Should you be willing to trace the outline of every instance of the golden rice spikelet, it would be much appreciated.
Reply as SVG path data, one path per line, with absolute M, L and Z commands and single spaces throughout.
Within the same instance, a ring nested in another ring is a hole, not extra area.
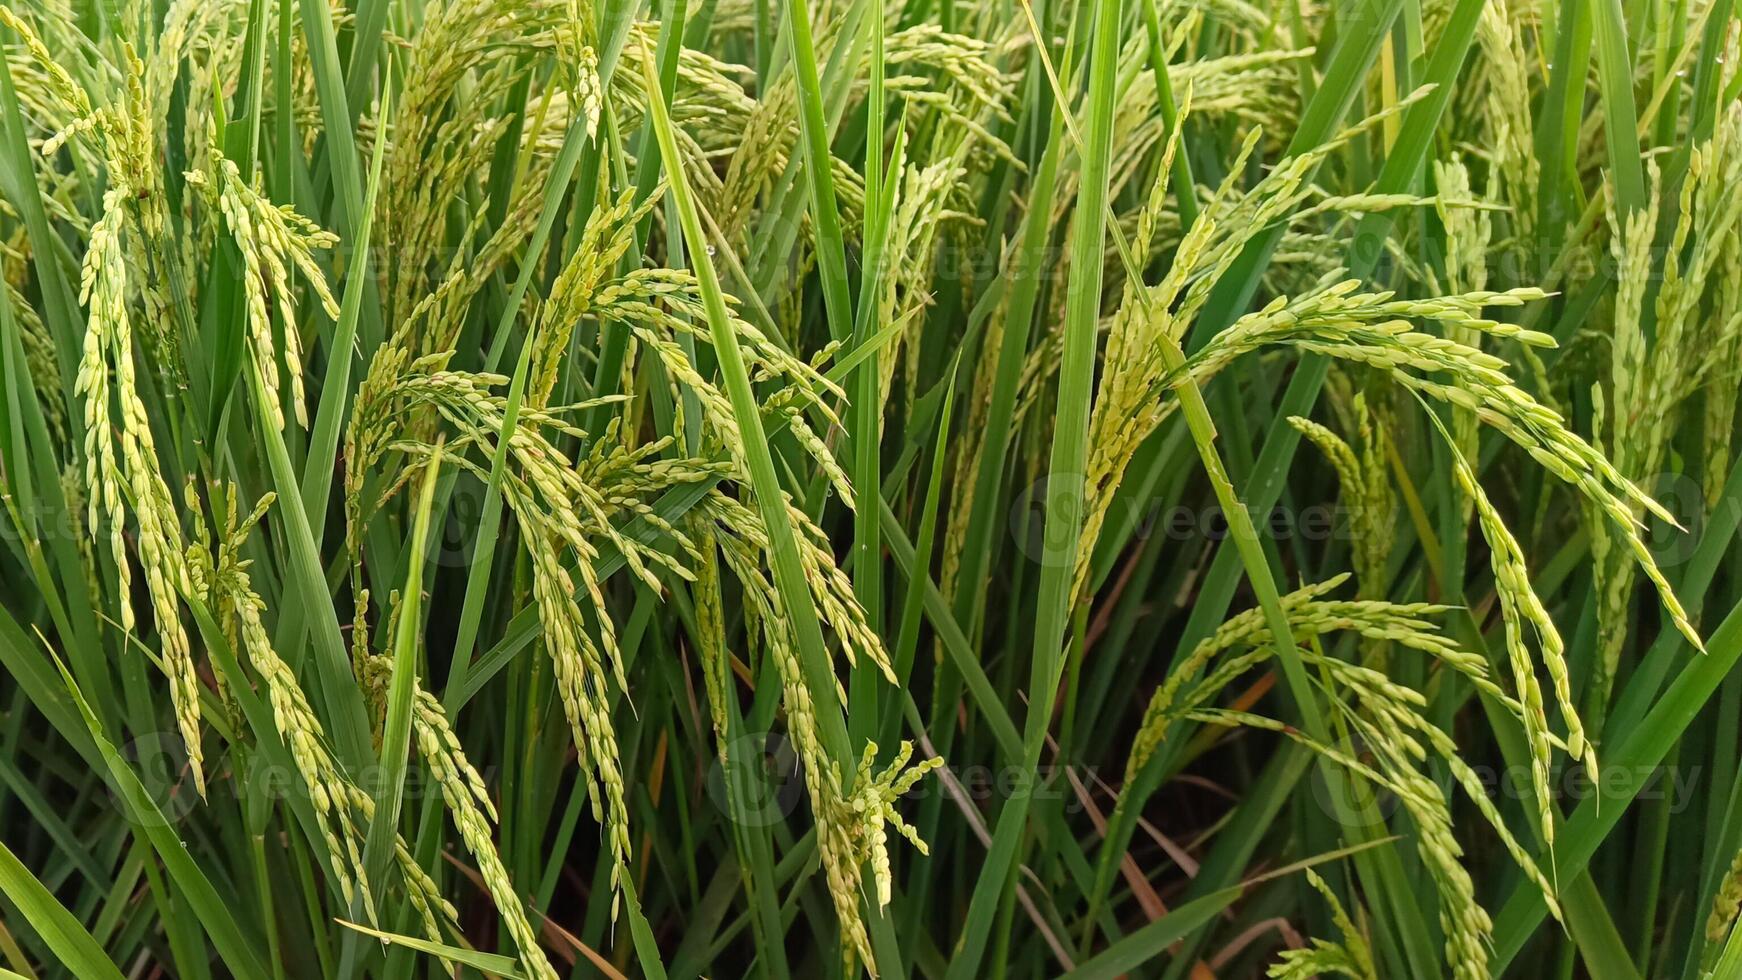
M 876 742 L 866 742 L 851 793 L 843 802 L 846 812 L 842 818 L 843 825 L 855 828 L 859 848 L 873 867 L 879 907 L 886 906 L 891 902 L 893 881 L 886 841 L 886 828 L 892 826 L 922 854 L 929 854 L 926 843 L 919 838 L 916 830 L 904 822 L 893 806 L 894 801 L 907 792 L 930 772 L 944 764 L 941 758 L 929 758 L 912 767 L 907 765 L 913 754 L 913 743 L 903 740 L 894 758 L 881 773 L 872 772 L 878 750 Z
M 1462 850 L 1452 834 L 1452 815 L 1445 793 L 1420 770 L 1431 754 L 1439 756 L 1527 877 L 1540 890 L 1551 913 L 1560 916 L 1553 886 L 1512 834 L 1475 771 L 1459 756 L 1455 741 L 1426 718 L 1427 698 L 1420 692 L 1392 681 L 1385 673 L 1324 654 L 1317 643 L 1304 643 L 1299 652 L 1331 696 L 1327 700 L 1355 740 L 1352 745 L 1325 745 L 1293 726 L 1251 714 L 1212 707 L 1218 696 L 1245 673 L 1266 668 L 1277 654 L 1261 610 L 1254 608 L 1234 616 L 1178 666 L 1149 705 L 1128 766 L 1126 781 L 1130 785 L 1173 721 L 1187 719 L 1210 724 L 1255 727 L 1284 734 L 1333 761 L 1355 778 L 1397 796 L 1419 828 L 1418 846 L 1440 897 L 1441 919 L 1447 935 L 1447 958 L 1460 978 L 1486 976 L 1486 946 L 1493 923 L 1474 900 L 1473 882 L 1461 862 Z M 1485 659 L 1459 650 L 1421 615 L 1444 612 L 1447 607 L 1363 600 L 1344 602 L 1322 597 L 1348 576 L 1294 591 L 1282 600 L 1291 628 L 1302 640 L 1340 629 L 1424 652 L 1464 675 L 1517 717 L 1528 714 L 1525 705 L 1502 694 L 1487 678 Z
M 1266 975 L 1274 980 L 1306 980 L 1323 975 L 1343 975 L 1358 980 L 1379 980 L 1369 944 L 1334 892 L 1318 873 L 1309 868 L 1304 873 L 1309 883 L 1325 900 L 1331 911 L 1332 919 L 1342 937 L 1340 944 L 1313 938 L 1311 947 L 1283 950 L 1278 955 L 1278 961 L 1269 967 Z
M 1523 721 L 1531 757 L 1532 783 L 1538 810 L 1539 829 L 1546 843 L 1553 844 L 1555 823 L 1549 787 L 1550 749 L 1546 711 L 1534 664 L 1525 643 L 1523 624 L 1528 621 L 1536 632 L 1567 726 L 1569 752 L 1576 757 L 1585 753 L 1594 767 L 1594 748 L 1588 755 L 1581 722 L 1571 699 L 1568 673 L 1558 632 L 1534 593 L 1521 549 L 1478 483 L 1468 463 L 1453 449 L 1454 476 L 1461 490 L 1474 501 L 1478 521 L 1489 544 L 1496 593 L 1504 628 L 1506 647 L 1517 691 L 1525 710 Z
M 111 551 L 118 573 L 118 596 L 123 630 L 131 630 L 135 620 L 128 596 L 130 582 L 123 530 L 127 512 L 122 498 L 129 498 L 138 527 L 137 554 L 143 571 L 180 733 L 188 754 L 190 772 L 202 797 L 205 787 L 200 728 L 199 687 L 189 639 L 180 617 L 179 596 L 190 590 L 179 516 L 162 479 L 149 418 L 137 391 L 132 326 L 127 304 L 128 266 L 121 244 L 120 228 L 127 196 L 122 188 L 111 188 L 105 195 L 105 215 L 93 226 L 81 278 L 81 300 L 91 312 L 75 389 L 83 397 L 88 481 L 93 488 L 89 523 L 97 527 L 97 497 L 102 497 L 104 518 L 109 522 Z M 120 426 L 112 425 L 111 408 L 119 409 Z M 119 454 L 114 444 L 114 432 L 119 431 Z
M 696 568 L 696 581 L 692 587 L 698 628 L 697 644 L 700 663 L 718 750 L 724 761 L 728 723 L 727 698 L 731 697 L 730 654 L 726 641 L 724 605 L 717 547 L 711 525 L 702 520 L 691 520 L 691 532 L 701 556 Z
M 277 655 L 260 615 L 266 604 L 253 590 L 246 562 L 239 560 L 239 549 L 250 528 L 256 525 L 276 498 L 270 492 L 261 499 L 247 519 L 236 521 L 236 493 L 222 494 L 228 505 L 218 540 L 210 555 L 192 547 L 188 550 L 196 589 L 214 599 L 215 608 L 232 619 L 239 649 L 260 677 L 278 730 L 309 793 L 319 819 L 335 823 L 324 828 L 341 889 L 348 899 L 354 880 L 367 889 L 360 860 L 348 867 L 336 862 L 360 842 L 347 818 L 352 788 L 327 750 L 321 725 L 290 667 Z M 340 844 L 334 828 L 351 840 L 348 848 Z M 198 501 L 189 487 L 189 508 L 197 511 Z
M 1705 937 L 1709 943 L 1721 943 L 1726 939 L 1742 908 L 1742 851 L 1738 851 L 1719 886 L 1705 926 Z
M 554 980 L 558 976 L 539 945 L 537 932 L 527 917 L 525 907 L 502 862 L 490 829 L 497 816 L 481 777 L 467 759 L 438 700 L 419 687 L 414 698 L 413 725 L 417 748 L 441 789 L 444 803 L 468 851 L 478 863 L 479 873 L 520 955 L 520 960 L 528 975 L 543 980 Z
M 715 492 L 697 509 L 721 525 L 716 540 L 725 563 L 742 584 L 750 636 L 761 636 L 781 678 L 788 733 L 793 742 L 817 824 L 818 846 L 827 884 L 842 931 L 841 951 L 849 969 L 861 961 L 870 969 L 873 963 L 869 937 L 859 910 L 861 898 L 860 869 L 870 861 L 878 896 L 885 901 L 891 880 L 886 842 L 888 825 L 923 849 L 916 836 L 893 810 L 893 801 L 942 761 L 934 759 L 905 769 L 912 747 L 905 744 L 894 763 L 879 775 L 870 775 L 876 746 L 866 747 L 850 793 L 844 792 L 842 774 L 821 743 L 815 705 L 779 597 L 763 567 L 769 544 L 758 515 L 743 503 Z M 813 552 L 816 530 L 806 522 L 799 525 L 801 553 L 806 553 L 806 576 L 822 618 L 836 630 L 856 631 L 863 624 L 844 626 L 838 618 L 858 609 L 849 582 L 840 581 L 830 558 L 825 572 Z M 872 656 L 886 671 L 880 651 Z M 845 700 L 838 684 L 833 696 Z
M 1324 425 L 1295 415 L 1287 420 L 1325 455 L 1338 475 L 1346 508 L 1349 512 L 1353 562 L 1360 591 L 1367 598 L 1380 598 L 1384 589 L 1386 564 L 1393 542 L 1393 519 L 1396 507 L 1391 490 L 1386 459 L 1389 438 L 1370 412 L 1364 393 L 1354 394 L 1349 407 L 1360 448 L 1359 455 L 1354 447 Z
M 274 426 L 284 426 L 283 398 L 278 391 L 280 370 L 289 376 L 292 413 L 299 427 L 308 428 L 302 373 L 302 353 L 290 269 L 295 268 L 310 285 L 328 317 L 337 320 L 340 308 L 326 283 L 325 275 L 313 258 L 313 250 L 333 247 L 338 238 L 297 215 L 289 206 L 272 206 L 244 179 L 235 163 L 215 151 L 215 180 L 198 171 L 187 174 L 190 183 L 207 189 L 230 232 L 244 263 L 243 290 L 248 312 L 248 338 L 267 396 L 267 411 Z M 283 351 L 279 351 L 271 318 L 277 312 L 284 337 Z
M 1606 438 L 1607 453 L 1617 471 L 1631 479 L 1655 480 L 1663 468 L 1682 407 L 1734 342 L 1735 311 L 1722 303 L 1733 288 L 1718 271 L 1733 258 L 1742 202 L 1733 190 L 1742 179 L 1742 119 L 1731 105 L 1716 120 L 1711 139 L 1689 149 L 1687 170 L 1672 201 L 1670 187 L 1652 160 L 1647 167 L 1653 191 L 1645 207 L 1623 217 L 1616 215 L 1611 196 L 1608 215 L 1617 282 L 1607 382 L 1594 389 L 1597 436 Z M 1603 715 L 1631 626 L 1631 600 L 1638 571 L 1664 594 L 1663 580 L 1637 533 L 1617 512 L 1592 509 L 1590 521 L 1597 582 L 1598 660 L 1590 696 L 1595 717 Z M 1664 605 L 1678 629 L 1699 649 L 1699 638 L 1673 596 L 1664 595 Z M 1658 244 L 1659 212 L 1672 209 L 1675 219 L 1668 243 Z M 1700 321 L 1708 301 L 1717 320 L 1714 329 L 1702 330 Z M 1730 391 L 1715 397 L 1720 412 L 1734 407 L 1733 384 Z M 1644 510 L 1636 504 L 1628 509 L 1636 525 Z M 1606 516 L 1623 526 L 1620 541 Z

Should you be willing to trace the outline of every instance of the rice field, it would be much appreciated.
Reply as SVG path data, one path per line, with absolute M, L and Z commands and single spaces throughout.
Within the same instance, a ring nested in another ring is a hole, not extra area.
M 1742 978 L 1742 458 L 1732 450 L 1742 378 L 1742 32 L 1732 0 L 6 0 L 0 28 L 0 978 L 825 977 Z

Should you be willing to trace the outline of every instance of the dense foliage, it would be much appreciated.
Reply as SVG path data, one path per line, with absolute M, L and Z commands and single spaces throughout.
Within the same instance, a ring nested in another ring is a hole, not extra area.
M 1734 0 L 312 0 L 8 0 L 0 26 L 0 975 L 81 977 L 814 976 L 1742 977 L 1742 618 L 1736 614 L 1742 483 L 1731 446 L 1742 374 L 1742 94 Z

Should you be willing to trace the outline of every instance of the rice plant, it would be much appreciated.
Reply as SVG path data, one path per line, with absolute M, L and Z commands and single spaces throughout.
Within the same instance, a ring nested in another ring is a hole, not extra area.
M 1742 464 L 1732 450 L 1742 371 L 1742 25 L 1730 0 L 355 0 L 8 0 L 0 32 L 0 977 L 704 977 L 1742 977 L 1742 549 Z

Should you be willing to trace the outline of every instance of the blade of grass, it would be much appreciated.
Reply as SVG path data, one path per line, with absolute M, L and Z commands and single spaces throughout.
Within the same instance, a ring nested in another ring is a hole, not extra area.
M 172 820 L 166 816 L 117 750 L 103 734 L 98 721 L 66 667 L 57 661 L 64 682 L 79 710 L 104 761 L 109 779 L 138 833 L 149 841 L 180 897 L 185 900 L 205 936 L 209 938 L 218 955 L 236 976 L 259 977 L 267 974 L 255 951 L 264 946 L 259 938 L 244 934 L 229 909 L 243 907 L 239 901 L 221 896 L 190 854 L 186 842 L 176 834 Z
M 850 338 L 853 319 L 845 262 L 844 248 L 832 171 L 832 162 L 808 4 L 801 0 L 787 0 L 783 26 L 798 84 L 803 159 L 815 239 L 815 249 L 831 335 L 838 341 Z M 880 24 L 871 34 L 881 41 Z M 880 86 L 876 98 L 881 99 Z
M 267 414 L 268 399 L 257 367 L 251 359 L 247 361 L 258 430 L 285 523 L 285 537 L 290 549 L 291 578 L 285 593 L 300 597 L 299 606 L 312 613 L 311 634 L 318 667 L 314 672 L 326 711 L 323 716 L 341 760 L 355 771 L 366 765 L 371 757 L 367 715 L 324 578 L 319 552 L 282 436 Z M 295 667 L 299 651 L 286 651 L 287 660 Z
M 1063 646 L 1070 617 L 1070 587 L 1084 516 L 1081 484 L 1087 471 L 1088 425 L 1103 267 L 1105 217 L 1122 4 L 1117 0 L 1099 0 L 1095 6 L 1094 40 L 1088 63 L 1087 140 L 1083 149 L 1079 198 L 1073 219 L 1070 275 L 1067 283 L 1065 338 L 1047 479 L 1046 536 L 1048 551 L 1041 571 L 1020 771 L 1026 775 L 1037 770 L 1061 674 Z M 1000 811 L 990 851 L 979 875 L 948 975 L 953 980 L 978 975 L 995 914 L 1016 881 L 1012 873 L 1026 828 L 1031 792 L 1016 792 Z
M 891 654 L 898 688 L 906 688 L 913 667 L 927 588 L 930 584 L 928 569 L 931 563 L 936 534 L 937 517 L 956 388 L 953 371 L 939 418 L 925 495 L 921 510 L 919 538 L 908 567 L 908 580 L 896 641 Z M 891 741 L 900 719 L 901 705 L 895 704 L 885 710 L 883 742 Z
M 664 105 L 651 99 L 655 130 L 683 227 L 692 266 L 700 283 L 712 341 L 734 416 L 742 433 L 744 462 L 769 539 L 775 584 L 799 650 L 807 682 L 818 706 L 833 703 L 835 681 L 818 618 L 805 576 L 792 526 L 759 409 L 711 256 L 701 244 L 706 240 Z M 843 767 L 843 781 L 848 781 L 850 751 L 845 723 L 838 710 L 826 709 L 817 712 L 825 748 Z M 643 65 L 650 91 L 657 88 L 651 57 L 644 54 Z
M 518 961 L 512 957 L 481 952 L 475 950 L 438 943 L 414 937 L 379 930 L 340 918 L 333 920 L 340 926 L 379 940 L 384 944 L 392 944 L 440 958 L 444 962 L 468 966 L 481 972 L 508 980 L 518 980 L 522 976 L 517 971 Z
M 387 140 L 377 137 L 371 157 L 368 186 L 361 219 L 356 230 L 347 267 L 347 280 L 331 347 L 328 351 L 328 366 L 312 428 L 302 487 L 303 510 L 308 516 L 317 549 L 323 538 L 327 507 L 347 401 L 352 393 L 351 379 L 359 320 L 362 312 L 365 292 L 372 287 L 371 240 Z M 391 88 L 384 86 L 380 115 L 382 119 L 391 118 L 392 101 Z
M 1240 887 L 1232 887 L 1198 898 L 1175 907 L 1166 914 L 1138 929 L 1064 976 L 1069 980 L 1113 980 L 1150 961 L 1181 939 L 1202 927 L 1229 906 L 1242 893 Z
M 90 980 L 122 980 L 122 974 L 91 935 L 17 858 L 4 842 L 0 842 L 0 890 L 42 939 L 62 965 L 78 977 Z
M 331 7 L 328 0 L 298 0 L 322 121 L 325 152 L 320 159 L 329 168 L 335 187 L 334 210 L 340 235 L 354 241 L 364 219 L 364 189 L 354 135 L 355 112 L 350 103 L 340 61 Z M 364 277 L 360 331 L 365 356 L 373 351 L 383 338 L 379 297 L 372 278 Z
M 1646 206 L 1646 191 L 1637 132 L 1637 117 L 1634 98 L 1634 60 L 1629 52 L 1626 18 L 1621 0 L 1590 0 L 1594 25 L 1595 51 L 1609 165 L 1615 188 L 1618 213 L 1625 215 Z
M 878 629 L 883 623 L 883 557 L 880 536 L 882 396 L 880 392 L 881 359 L 868 357 L 855 371 L 851 410 L 854 503 L 853 588 L 868 622 Z M 862 242 L 863 269 L 853 339 L 856 348 L 874 341 L 872 311 L 882 293 L 888 232 L 903 161 L 903 129 L 898 129 L 887 181 L 883 177 L 884 82 L 882 24 L 874 17 L 865 18 L 872 48 L 866 127 L 865 171 L 867 184 L 866 221 Z M 872 670 L 854 670 L 849 681 L 849 718 L 854 736 L 866 737 L 874 730 L 878 716 L 877 685 L 883 680 Z
M 424 570 L 434 496 L 444 450 L 439 440 L 422 472 L 415 514 L 406 580 L 400 595 L 392 654 L 392 670 L 376 772 L 380 777 L 375 796 L 375 808 L 365 846 L 365 866 L 371 880 L 381 880 L 395 844 L 411 742 L 412 701 L 417 682 L 419 639 L 423 631 L 422 610 Z

